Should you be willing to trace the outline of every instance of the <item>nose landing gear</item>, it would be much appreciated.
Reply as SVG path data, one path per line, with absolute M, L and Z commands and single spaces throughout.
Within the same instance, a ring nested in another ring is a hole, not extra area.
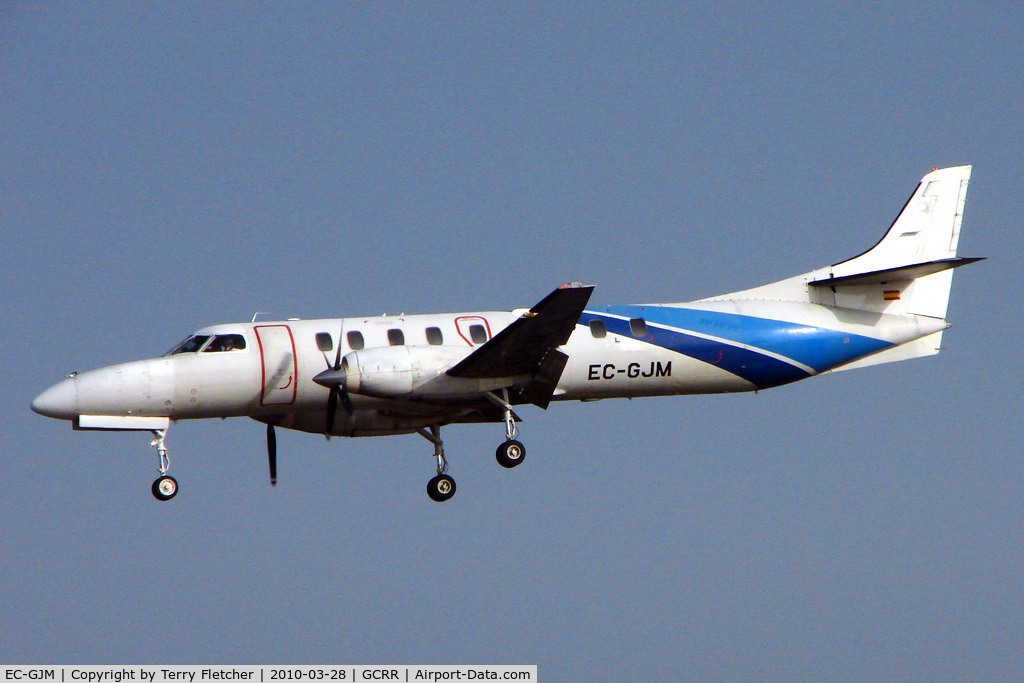
M 167 474 L 170 465 L 170 461 L 165 443 L 166 429 L 151 430 L 155 437 L 151 444 L 157 451 L 160 461 L 159 471 L 161 476 L 154 481 L 151 488 L 152 493 L 157 500 L 167 501 L 173 498 L 178 492 L 178 484 L 176 480 Z

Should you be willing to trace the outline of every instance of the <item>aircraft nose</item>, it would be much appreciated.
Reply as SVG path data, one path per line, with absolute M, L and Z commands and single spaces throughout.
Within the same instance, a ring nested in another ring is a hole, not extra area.
M 77 392 L 74 377 L 69 377 L 39 394 L 31 403 L 31 409 L 38 414 L 54 418 L 71 420 L 77 417 Z

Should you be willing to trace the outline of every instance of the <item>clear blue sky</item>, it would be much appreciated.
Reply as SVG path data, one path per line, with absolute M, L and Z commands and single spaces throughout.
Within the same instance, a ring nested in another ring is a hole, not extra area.
M 1024 12 L 1015 3 L 493 4 L 7 3 L 0 10 L 0 210 L 4 353 L 0 439 L 0 661 L 7 663 L 537 663 L 544 680 L 988 680 L 1024 678 L 1024 461 L 1021 456 L 1021 203 Z M 822 377 L 755 395 L 614 401 L 522 410 L 528 461 L 512 472 L 495 465 L 501 424 L 448 428 L 445 439 L 459 495 L 443 506 L 426 499 L 431 447 L 417 436 L 348 440 L 279 431 L 280 486 L 267 485 L 263 426 L 249 420 L 184 422 L 167 438 L 182 494 L 160 505 L 148 493 L 158 463 L 145 435 L 80 433 L 28 411 L 30 399 L 66 373 L 160 354 L 197 327 L 251 318 L 257 309 L 277 318 L 498 309 L 529 305 L 566 280 L 597 282 L 594 303 L 681 301 L 761 284 L 853 256 L 876 242 L 929 168 L 974 164 L 960 254 L 991 258 L 956 275 L 945 351 L 937 357 Z

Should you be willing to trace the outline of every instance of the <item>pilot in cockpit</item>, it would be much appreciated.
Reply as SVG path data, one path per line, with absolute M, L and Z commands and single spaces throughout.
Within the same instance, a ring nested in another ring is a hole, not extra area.
M 204 350 L 206 352 L 224 352 L 245 349 L 246 346 L 244 337 L 237 334 L 227 334 L 225 335 L 217 335 Z

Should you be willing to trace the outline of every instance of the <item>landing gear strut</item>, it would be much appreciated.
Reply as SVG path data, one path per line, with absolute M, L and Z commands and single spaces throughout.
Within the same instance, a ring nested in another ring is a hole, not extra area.
M 522 463 L 525 457 L 525 446 L 517 440 L 518 430 L 515 423 L 516 419 L 511 406 L 507 389 L 502 389 L 500 398 L 494 391 L 485 394 L 486 398 L 503 410 L 506 430 L 506 441 L 497 447 L 496 454 L 497 461 L 502 467 L 513 468 Z M 421 428 L 416 431 L 434 445 L 434 455 L 437 459 L 437 475 L 429 480 L 427 486 L 428 495 L 433 501 L 442 502 L 448 500 L 455 494 L 456 486 L 454 479 L 447 474 L 448 465 L 445 456 L 443 443 L 440 433 L 440 425 L 430 425 L 429 430 Z
M 429 441 L 434 444 L 434 455 L 437 459 L 437 475 L 429 480 L 427 484 L 427 492 L 429 497 L 436 502 L 443 502 L 448 500 L 456 493 L 456 484 L 454 479 L 446 473 L 448 468 L 441 437 L 439 425 L 431 425 L 429 431 L 422 429 L 416 430 L 419 434 Z
M 522 443 L 516 440 L 518 430 L 515 424 L 515 419 L 509 402 L 507 389 L 503 389 L 501 398 L 492 393 L 486 394 L 489 399 L 504 410 L 506 429 L 506 441 L 498 446 L 496 450 L 496 460 L 502 467 L 509 468 L 515 467 L 522 463 L 525 457 L 525 448 Z
M 170 463 L 167 449 L 165 445 L 166 429 L 151 430 L 155 437 L 151 444 L 157 451 L 160 461 L 159 471 L 161 476 L 154 481 L 151 488 L 153 495 L 157 500 L 164 501 L 171 500 L 178 492 L 178 482 L 172 477 L 167 475 Z

